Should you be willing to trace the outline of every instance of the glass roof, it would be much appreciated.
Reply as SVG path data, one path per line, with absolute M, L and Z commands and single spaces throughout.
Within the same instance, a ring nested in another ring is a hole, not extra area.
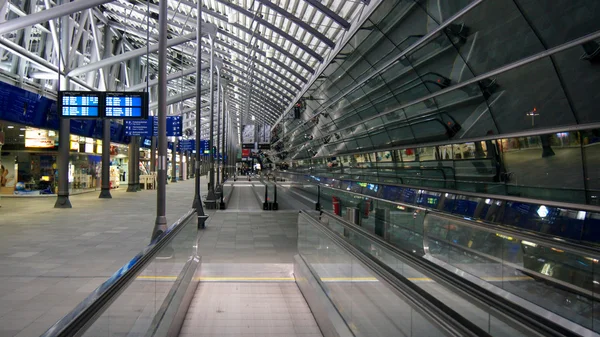
M 217 26 L 217 32 L 215 37 L 201 36 L 202 63 L 208 65 L 212 39 L 214 38 L 214 57 L 221 66 L 221 77 L 228 88 L 231 99 L 230 111 L 247 119 L 251 115 L 261 122 L 272 124 L 282 115 L 299 93 L 307 89 L 308 83 L 350 27 L 368 1 L 315 0 L 203 0 L 201 19 L 204 24 Z M 112 33 L 112 49 L 108 57 L 157 44 L 159 35 L 158 24 L 159 9 L 158 0 L 116 0 L 90 10 L 70 14 L 74 23 L 73 40 L 77 38 L 80 43 L 72 43 L 74 59 L 70 68 L 90 65 L 106 57 L 106 34 Z M 196 58 L 197 0 L 168 0 L 168 39 L 189 37 L 189 41 L 170 47 L 168 76 L 180 74 L 168 82 L 171 96 L 194 90 Z M 41 41 L 38 45 L 21 45 L 31 53 L 48 60 L 50 64 L 58 65 L 56 49 L 59 39 L 55 32 L 56 22 L 44 22 L 30 29 L 3 35 L 17 44 L 23 42 L 23 36 L 30 33 L 29 38 Z M 26 69 L 20 71 L 6 64 L 14 64 L 14 58 L 23 56 L 15 49 L 0 49 L 0 54 L 5 62 L 4 69 L 23 77 L 32 85 L 40 85 L 46 89 L 56 89 L 56 82 L 51 75 L 39 75 L 40 67 L 29 59 L 25 59 Z M 5 11 L 0 11 L 0 23 L 48 9 L 56 4 L 47 0 L 8 0 Z M 74 85 L 90 89 L 101 85 L 102 69 L 93 72 L 77 73 Z M 139 58 L 145 74 L 152 78 L 159 72 L 156 52 Z M 127 71 L 124 76 L 119 76 L 117 87 L 127 88 L 136 84 Z M 195 98 L 186 99 L 184 107 L 195 106 Z

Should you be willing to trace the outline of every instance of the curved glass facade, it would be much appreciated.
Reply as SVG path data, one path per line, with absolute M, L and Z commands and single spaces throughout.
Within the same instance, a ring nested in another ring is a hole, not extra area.
M 595 1 L 532 1 L 516 0 L 439 2 L 438 1 L 384 1 L 307 93 L 301 119 L 286 121 L 278 130 L 275 148 L 281 159 L 293 160 L 360 152 L 396 146 L 463 139 L 565 127 L 598 122 L 600 118 L 595 112 L 600 74 L 596 59 L 599 45 L 592 40 L 547 56 L 539 54 L 600 30 L 600 4 Z M 536 59 L 517 68 L 513 65 L 537 54 Z

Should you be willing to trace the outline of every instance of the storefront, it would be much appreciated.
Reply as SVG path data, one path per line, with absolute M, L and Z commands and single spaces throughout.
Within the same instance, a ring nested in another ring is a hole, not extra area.
M 0 130 L 4 130 L 4 143 L 0 149 L 0 171 L 2 178 L 0 182 L 0 195 L 31 195 L 56 194 L 58 187 L 57 157 L 58 153 L 58 132 L 51 130 L 40 129 L 11 123 L 0 122 Z M 73 194 L 100 189 L 101 184 L 101 175 L 102 165 L 101 161 L 102 147 L 102 141 L 93 138 L 71 135 L 70 142 L 69 171 L 68 175 L 69 185 L 69 192 Z M 111 168 L 111 181 L 114 176 L 117 186 L 120 177 L 118 167 Z M 115 144 L 115 147 L 121 149 L 126 146 Z

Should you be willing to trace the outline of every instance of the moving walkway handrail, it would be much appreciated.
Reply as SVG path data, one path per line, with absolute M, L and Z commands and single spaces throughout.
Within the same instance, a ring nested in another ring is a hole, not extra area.
M 563 250 L 572 253 L 600 260 L 600 250 L 589 246 L 583 245 L 563 239 L 553 238 L 536 233 L 513 229 L 479 220 L 467 220 L 458 216 L 447 214 L 435 209 L 380 198 L 366 195 L 360 193 L 349 191 L 342 191 L 336 188 L 320 185 L 323 188 L 335 191 L 339 191 L 357 196 L 374 200 L 398 206 L 425 211 L 425 217 L 429 214 L 444 218 L 459 224 L 487 231 L 491 233 L 496 233 L 508 236 L 516 237 L 522 240 L 533 242 Z
M 554 321 L 518 306 L 505 298 L 475 284 L 468 280 L 440 267 L 435 263 L 416 255 L 406 252 L 387 242 L 380 237 L 360 227 L 355 225 L 336 215 L 326 211 L 321 211 L 321 216 L 325 216 L 341 224 L 344 228 L 354 232 L 382 246 L 400 258 L 401 260 L 439 283 L 468 294 L 474 299 L 497 310 L 504 315 L 520 322 L 529 328 L 545 336 L 579 336 L 571 329 L 567 328 L 560 323 Z M 366 252 L 352 245 L 354 248 L 360 251 L 366 256 L 380 265 L 385 264 L 375 258 L 368 252 Z M 338 240 L 345 242 L 347 246 L 351 244 L 340 237 L 336 235 Z M 573 324 L 570 326 L 579 328 L 580 326 Z M 405 279 L 401 274 L 399 279 Z M 407 280 L 405 282 L 413 283 Z M 413 284 L 414 287 L 419 287 Z
M 420 309 L 421 313 L 427 316 L 439 326 L 447 332 L 457 336 L 475 336 L 480 337 L 491 336 L 485 331 L 444 304 L 444 303 L 411 282 L 404 276 L 370 255 L 341 238 L 307 212 L 301 211 L 309 221 L 329 239 L 344 249 L 363 264 L 367 266 L 383 284 L 409 301 L 413 307 Z M 345 224 L 350 230 L 354 230 L 353 226 L 348 226 Z
M 89 327 L 102 313 L 135 278 L 142 271 L 147 264 L 151 262 L 157 253 L 167 244 L 185 227 L 184 224 L 195 214 L 195 210 L 191 209 L 182 217 L 174 223 L 162 234 L 116 272 L 112 276 L 89 295 L 70 312 L 48 329 L 41 337 L 62 337 L 79 336 L 81 331 Z
M 542 205 L 573 210 L 583 211 L 595 213 L 600 213 L 600 206 L 585 204 L 580 204 L 565 202 L 550 200 L 545 200 L 528 198 L 508 195 L 496 194 L 473 192 L 469 191 L 427 187 L 427 190 L 432 192 L 443 193 L 486 199 L 525 203 Z M 401 185 L 396 183 L 386 183 L 386 185 L 417 189 L 422 189 L 425 187 L 405 184 Z M 288 170 L 284 173 L 299 176 L 304 176 L 307 174 Z M 375 182 L 365 181 L 369 183 L 379 184 L 381 182 Z M 389 200 L 385 201 L 394 202 Z

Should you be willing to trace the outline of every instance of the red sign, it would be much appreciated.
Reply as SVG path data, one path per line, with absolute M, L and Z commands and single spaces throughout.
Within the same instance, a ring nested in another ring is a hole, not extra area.
M 242 157 L 249 157 L 250 155 L 250 151 L 252 150 L 248 149 L 242 149 Z

